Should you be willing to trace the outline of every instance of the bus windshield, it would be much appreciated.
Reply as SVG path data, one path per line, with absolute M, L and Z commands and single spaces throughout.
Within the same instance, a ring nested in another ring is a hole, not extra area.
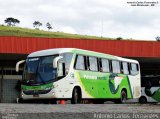
M 26 61 L 26 65 L 23 77 L 23 82 L 31 85 L 39 84 L 43 84 L 47 82 L 52 81 L 56 79 L 56 69 L 53 68 L 53 59 L 59 55 L 55 55 L 53 56 L 40 57 L 34 58 L 28 58 Z

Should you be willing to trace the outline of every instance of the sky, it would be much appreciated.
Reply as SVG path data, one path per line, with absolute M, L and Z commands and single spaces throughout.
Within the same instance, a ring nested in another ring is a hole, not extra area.
M 28 28 L 33 28 L 33 21 L 39 21 L 44 25 L 40 29 L 46 30 L 46 24 L 47 22 L 51 23 L 52 27 L 53 27 L 52 31 L 59 31 L 69 33 L 95 36 L 106 37 L 114 38 L 121 37 L 125 39 L 148 40 L 155 40 L 156 36 L 160 37 L 160 0 L 0 0 L 0 24 L 5 24 L 4 20 L 9 17 L 17 18 L 21 23 L 17 26 Z M 130 2 L 157 2 L 152 6 L 131 6 Z

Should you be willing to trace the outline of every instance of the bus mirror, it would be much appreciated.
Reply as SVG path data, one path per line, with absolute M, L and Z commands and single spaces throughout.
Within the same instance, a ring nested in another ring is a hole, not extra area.
M 16 72 L 19 72 L 19 65 L 25 62 L 25 60 L 22 60 L 16 63 Z
M 57 73 L 58 77 L 62 77 L 65 76 L 65 63 L 63 62 L 59 62 L 58 65 L 57 69 Z
M 58 61 L 64 57 L 61 56 L 56 57 L 53 61 L 53 68 L 57 68 L 58 67 L 57 64 L 58 66 Z

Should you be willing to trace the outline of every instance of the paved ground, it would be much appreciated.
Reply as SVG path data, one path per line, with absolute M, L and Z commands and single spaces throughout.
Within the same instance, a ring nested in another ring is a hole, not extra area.
M 127 114 L 125 115 L 129 118 L 133 118 L 133 114 L 148 114 L 148 116 L 153 116 L 158 119 L 159 117 L 160 119 L 160 104 L 147 104 L 143 105 L 139 104 L 79 104 L 75 105 L 69 104 L 64 105 L 56 104 L 58 105 L 50 104 L 9 104 L 1 103 L 0 106 L 0 119 L 33 119 L 31 118 L 38 119 L 51 119 L 56 118 L 61 119 L 65 118 L 70 119 L 77 119 L 92 118 L 90 119 L 96 118 L 94 119 L 101 118 L 99 119 L 106 118 L 116 118 L 115 115 L 116 114 L 120 114 L 122 117 L 122 114 Z M 143 117 L 143 115 L 140 116 Z

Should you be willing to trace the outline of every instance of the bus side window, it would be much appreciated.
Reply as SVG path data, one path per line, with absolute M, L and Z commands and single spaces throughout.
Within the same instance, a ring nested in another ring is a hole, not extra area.
M 84 56 L 80 55 L 78 55 L 77 58 L 76 62 L 75 69 L 81 70 L 85 70 L 85 63 Z
M 71 62 L 73 55 L 72 53 L 66 53 L 62 54 L 62 55 L 65 62 L 65 66 L 66 74 L 68 74 Z
M 160 82 L 160 79 L 157 77 L 151 79 L 151 83 L 152 87 L 160 87 L 159 80 Z
M 113 73 L 120 73 L 120 62 L 115 60 L 112 60 L 112 65 Z
M 124 74 L 128 75 L 129 73 L 129 67 L 127 62 L 122 62 L 122 64 L 123 74 Z
M 103 59 L 102 57 L 101 62 L 101 66 L 102 64 L 101 68 L 102 72 L 109 72 L 110 71 L 109 64 L 109 60 L 107 59 Z
M 97 59 L 98 58 L 94 57 L 89 56 L 89 60 L 88 58 L 89 62 L 90 70 L 93 71 L 98 71 L 98 64 Z
M 130 66 L 130 71 L 131 75 L 137 75 L 139 70 L 138 66 L 139 65 L 135 63 L 131 63 Z

